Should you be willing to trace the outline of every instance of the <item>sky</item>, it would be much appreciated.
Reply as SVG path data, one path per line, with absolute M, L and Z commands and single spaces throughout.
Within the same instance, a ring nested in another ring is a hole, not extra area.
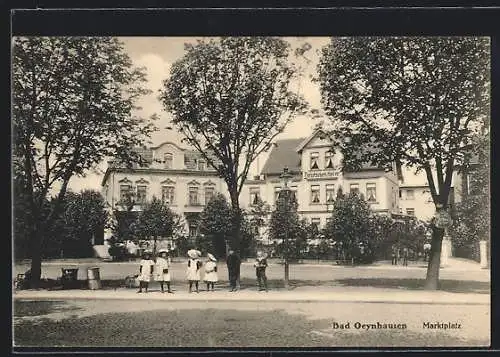
M 164 79 L 168 78 L 171 65 L 184 56 L 184 43 L 195 43 L 199 37 L 121 37 L 126 52 L 136 67 L 145 67 L 148 81 L 148 87 L 152 90 L 151 94 L 142 98 L 138 104 L 143 108 L 138 114 L 146 118 L 154 114 L 161 118 L 155 123 L 160 129 L 151 136 L 151 145 L 157 145 L 166 141 L 170 141 L 180 144 L 181 137 L 176 131 L 165 129 L 169 126 L 170 114 L 164 111 L 158 98 L 158 93 Z M 319 57 L 319 51 L 330 42 L 328 37 L 289 37 L 285 38 L 293 48 L 307 42 L 313 46 L 306 56 L 310 62 L 303 62 L 304 74 L 301 78 L 300 83 L 294 83 L 295 88 L 297 88 L 312 108 L 321 110 L 319 85 L 310 78 L 315 75 Z M 314 126 L 320 120 L 305 116 L 301 116 L 294 119 L 277 139 L 308 137 L 311 134 Z M 107 164 L 103 162 L 94 170 L 87 173 L 85 177 L 75 177 L 70 181 L 69 188 L 74 191 L 79 191 L 83 189 L 94 189 L 99 190 L 103 175 Z M 264 154 L 252 165 L 249 177 L 257 174 L 263 167 L 268 154 Z

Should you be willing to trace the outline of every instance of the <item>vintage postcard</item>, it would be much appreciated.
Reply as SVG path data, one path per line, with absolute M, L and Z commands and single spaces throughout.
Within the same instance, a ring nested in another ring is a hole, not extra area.
M 489 188 L 490 140 L 490 37 L 342 37 L 333 35 L 318 37 L 13 36 L 11 50 L 12 99 L 13 247 L 13 347 L 205 347 L 209 348 L 296 347 L 362 348 L 485 347 L 490 346 L 490 197 Z

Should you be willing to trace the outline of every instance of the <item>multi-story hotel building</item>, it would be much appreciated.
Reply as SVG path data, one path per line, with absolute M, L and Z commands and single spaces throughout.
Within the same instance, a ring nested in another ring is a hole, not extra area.
M 343 156 L 339 149 L 332 151 L 332 142 L 321 130 L 317 130 L 309 138 L 291 139 L 277 141 L 270 153 L 258 179 L 247 180 L 243 191 L 240 197 L 240 201 L 243 207 L 249 207 L 257 202 L 259 198 L 274 207 L 281 187 L 280 176 L 286 166 L 292 177 L 290 187 L 297 200 L 299 214 L 320 227 L 324 226 L 331 216 L 335 197 L 340 187 L 345 194 L 354 191 L 362 193 L 374 212 L 382 214 L 399 214 L 399 188 L 395 165 L 389 169 L 365 165 L 358 172 L 341 170 Z
M 130 169 L 112 160 L 109 164 L 102 181 L 102 191 L 110 211 L 126 209 L 123 204 L 127 196 L 132 194 L 135 202 L 133 211 L 140 211 L 143 203 L 155 197 L 160 198 L 167 203 L 172 210 L 184 217 L 186 231 L 191 237 L 197 234 L 199 216 L 204 207 L 217 191 L 227 195 L 226 184 L 206 162 L 200 153 L 179 146 L 171 142 L 166 142 L 158 146 L 137 150 L 147 164 L 139 166 L 135 165 Z

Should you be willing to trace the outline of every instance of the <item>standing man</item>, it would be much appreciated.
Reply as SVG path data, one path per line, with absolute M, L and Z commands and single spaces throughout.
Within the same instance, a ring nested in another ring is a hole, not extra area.
M 392 250 L 391 254 L 392 258 L 391 264 L 393 265 L 397 265 L 397 247 L 394 243 L 391 248 Z
M 226 262 L 227 264 L 229 278 L 230 286 L 230 291 L 233 292 L 237 290 L 237 282 L 239 278 L 241 261 L 239 257 L 233 250 L 229 250 Z

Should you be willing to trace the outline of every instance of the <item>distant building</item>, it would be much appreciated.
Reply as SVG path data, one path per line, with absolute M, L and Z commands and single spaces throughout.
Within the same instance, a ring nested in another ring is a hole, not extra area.
M 341 171 L 343 156 L 340 150 L 332 150 L 332 142 L 324 132 L 317 130 L 309 138 L 290 139 L 277 141 L 268 158 L 259 176 L 246 181 L 240 197 L 240 201 L 243 207 L 247 208 L 257 203 L 259 199 L 269 204 L 274 208 L 281 186 L 280 176 L 286 166 L 293 177 L 289 185 L 298 202 L 298 213 L 320 228 L 324 227 L 332 215 L 334 201 L 340 187 L 345 194 L 355 190 L 362 194 L 375 212 L 389 215 L 399 213 L 398 179 L 395 165 L 388 168 L 375 167 L 367 164 L 362 166 L 361 170 L 355 172 Z
M 184 217 L 186 231 L 190 237 L 195 237 L 198 232 L 200 213 L 208 201 L 218 192 L 227 195 L 226 184 L 208 164 L 201 154 L 194 150 L 181 147 L 171 142 L 166 142 L 154 147 L 136 150 L 145 162 L 144 166 L 135 165 L 130 170 L 116 161 L 110 161 L 102 181 L 102 191 L 111 212 L 116 210 L 121 211 L 126 209 L 123 204 L 126 197 L 132 193 L 135 199 L 134 211 L 140 211 L 143 204 L 154 196 L 163 200 L 174 211 Z

